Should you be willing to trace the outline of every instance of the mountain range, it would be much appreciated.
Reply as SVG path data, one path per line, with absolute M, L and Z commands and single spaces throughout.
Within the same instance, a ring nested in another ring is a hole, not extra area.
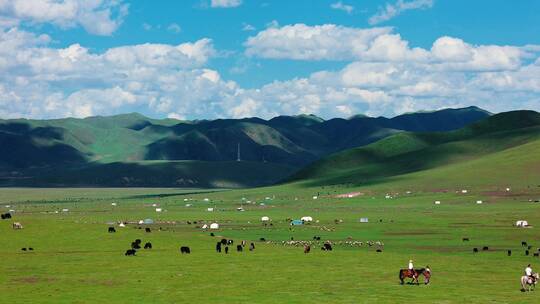
M 490 117 L 490 113 L 476 107 L 458 109 L 445 109 L 440 111 L 411 113 L 389 118 L 357 115 L 348 119 L 337 118 L 326 120 L 313 115 L 280 116 L 267 120 L 256 118 L 185 121 L 170 119 L 152 119 L 136 113 L 105 117 L 73 118 L 46 120 L 30 120 L 24 119 L 0 120 L 0 186 L 155 186 L 186 187 L 248 187 L 272 184 L 293 177 L 307 176 L 318 165 L 317 161 L 339 152 L 368 145 L 386 139 L 411 137 L 410 132 L 446 132 L 462 128 Z M 427 141 L 420 136 L 405 141 Z

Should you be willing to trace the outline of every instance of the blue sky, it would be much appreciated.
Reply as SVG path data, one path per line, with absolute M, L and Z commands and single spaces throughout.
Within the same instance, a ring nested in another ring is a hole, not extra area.
M 405 112 L 474 105 L 496 112 L 523 108 L 540 110 L 540 1 L 389 0 L 377 1 L 311 1 L 195 0 L 191 1 L 65 0 L 12 0 L 0 5 L 0 67 L 5 75 L 0 78 L 0 116 L 7 118 L 19 117 L 42 118 L 73 116 L 107 115 L 135 111 L 154 117 L 172 117 L 182 119 L 258 116 L 266 118 L 283 114 L 313 113 L 326 118 L 338 116 L 345 117 L 360 113 L 391 116 Z

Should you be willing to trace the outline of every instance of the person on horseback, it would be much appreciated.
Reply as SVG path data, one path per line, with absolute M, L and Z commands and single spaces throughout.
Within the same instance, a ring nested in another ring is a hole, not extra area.
M 416 271 L 414 269 L 413 260 L 411 260 L 413 259 L 409 260 L 408 268 L 411 273 L 412 273 L 414 279 L 415 277 L 416 279 L 417 274 L 416 276 Z
M 532 269 L 531 264 L 528 264 L 526 268 L 525 269 L 525 275 L 530 279 L 532 283 L 534 283 L 536 279 L 534 275 L 534 273 Z

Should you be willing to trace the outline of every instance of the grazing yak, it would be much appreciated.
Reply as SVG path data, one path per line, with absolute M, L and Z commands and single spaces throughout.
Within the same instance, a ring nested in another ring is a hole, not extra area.
M 150 242 L 146 242 L 148 243 L 145 243 L 144 248 L 145 249 L 152 249 L 152 244 Z
M 221 244 L 223 245 L 227 245 L 227 239 L 221 239 Z
M 0 215 L 1 217 L 1 219 L 11 219 L 12 217 L 10 213 L 5 213 Z
M 305 254 L 309 253 L 311 249 L 310 245 L 304 245 L 304 252 Z
M 471 240 L 467 237 L 466 238 L 462 238 L 462 240 L 463 242 L 467 242 Z
M 236 248 L 237 248 L 237 252 L 242 252 L 243 250 L 243 249 L 242 245 L 237 245 Z
M 150 233 L 151 231 L 151 229 L 147 227 L 146 229 L 145 227 L 145 232 Z
M 228 254 L 229 248 L 227 245 L 224 249 L 225 250 L 225 254 Z
M 108 230 L 109 233 L 115 233 L 116 231 L 114 227 L 109 227 Z
M 526 241 L 522 241 L 521 244 L 523 247 L 524 247 L 528 245 Z
M 488 251 L 489 249 L 489 247 L 487 246 L 485 246 L 481 249 L 484 251 Z
M 180 248 L 180 252 L 183 254 L 190 254 L 191 252 L 189 247 L 185 246 L 181 246 Z
M 473 252 L 476 253 L 478 252 L 478 248 L 473 248 Z
M 139 249 L 141 248 L 140 243 L 141 245 L 141 241 L 138 239 L 131 243 L 131 248 L 134 249 Z
M 136 250 L 134 249 L 129 249 L 125 252 L 125 256 L 135 256 L 136 254 Z
M 512 251 L 511 250 L 507 250 L 507 255 L 510 256 L 512 255 Z
M 330 243 L 326 243 L 320 248 L 324 251 L 332 251 L 332 247 Z
M 216 245 L 216 252 L 221 253 L 221 247 L 222 243 L 221 242 L 217 242 Z
M 267 240 L 263 237 L 259 239 L 261 242 L 265 242 Z
M 251 243 L 250 244 L 249 250 L 251 251 L 255 250 L 255 246 L 253 242 Z

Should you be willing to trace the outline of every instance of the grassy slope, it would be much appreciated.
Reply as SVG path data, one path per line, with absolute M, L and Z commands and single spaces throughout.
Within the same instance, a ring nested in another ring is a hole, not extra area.
M 486 120 L 459 130 L 443 133 L 401 133 L 364 147 L 349 150 L 333 155 L 314 164 L 296 174 L 293 180 L 306 180 L 304 184 L 313 186 L 327 184 L 350 183 L 362 184 L 379 183 L 386 178 L 392 178 L 397 179 L 400 175 L 467 162 L 529 143 L 533 145 L 540 137 L 540 114 L 528 111 L 521 111 L 496 115 Z M 523 153 L 534 155 L 533 151 L 529 151 L 525 145 Z

